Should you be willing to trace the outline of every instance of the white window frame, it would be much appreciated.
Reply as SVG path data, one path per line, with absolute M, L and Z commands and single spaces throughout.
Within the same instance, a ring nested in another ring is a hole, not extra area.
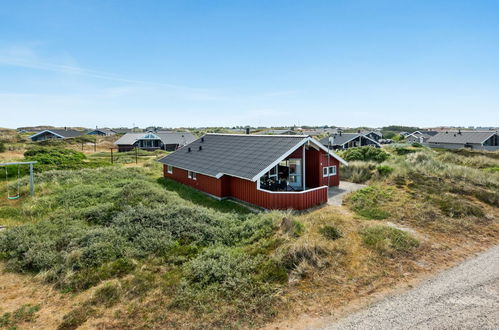
M 192 172 L 192 178 L 193 180 L 197 180 L 197 173 L 196 172 Z
M 337 174 L 337 166 L 335 165 L 331 166 L 327 166 L 323 167 L 323 177 L 334 176 L 338 175 Z
M 173 166 L 171 165 L 167 165 L 167 173 L 169 174 L 173 174 Z
M 197 180 L 196 172 L 191 171 L 187 171 L 187 175 L 189 179 L 196 180 Z

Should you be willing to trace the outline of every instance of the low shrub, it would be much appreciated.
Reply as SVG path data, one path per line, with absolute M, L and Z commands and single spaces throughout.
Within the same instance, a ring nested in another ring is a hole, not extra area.
M 343 158 L 348 161 L 367 161 L 382 162 L 389 158 L 389 154 L 384 151 L 380 148 L 376 148 L 371 146 L 366 146 L 362 147 L 358 147 L 350 148 L 342 152 Z
M 2 153 L 6 151 L 6 147 L 4 142 L 0 141 L 0 153 Z
M 65 315 L 64 315 L 61 323 L 56 330 L 72 330 L 76 329 L 86 322 L 86 321 L 96 313 L 96 310 L 86 304 L 75 308 Z
M 353 211 L 362 216 L 369 219 L 386 219 L 390 214 L 382 208 L 383 202 L 391 201 L 391 194 L 394 192 L 390 189 L 379 186 L 370 186 L 352 193 L 347 200 Z
M 24 157 L 29 161 L 36 161 L 35 168 L 38 171 L 44 171 L 52 169 L 79 169 L 84 167 L 86 157 L 83 153 L 70 149 L 54 147 L 43 147 L 38 146 L 29 148 L 24 154 Z
M 122 292 L 121 288 L 118 284 L 114 283 L 107 283 L 95 291 L 92 297 L 88 302 L 89 304 L 94 305 L 102 305 L 106 307 L 110 307 L 116 304 L 120 300 Z
M 373 171 L 376 167 L 375 163 L 359 161 L 353 161 L 349 163 L 349 166 L 343 167 L 341 172 L 342 180 L 344 180 L 356 183 L 364 183 L 371 179 L 373 175 Z
M 394 168 L 387 165 L 378 165 L 376 168 L 377 171 L 380 176 L 387 176 L 391 174 L 394 170 Z
M 334 226 L 326 225 L 319 229 L 319 231 L 325 238 L 330 240 L 334 240 L 338 239 L 342 237 L 342 232 Z
M 10 329 L 17 329 L 17 324 L 24 322 L 33 322 L 37 317 L 36 313 L 41 309 L 37 304 L 33 306 L 29 304 L 25 304 L 20 307 L 12 313 L 8 312 L 4 313 L 0 318 L 0 327 Z
M 480 207 L 458 197 L 450 194 L 444 194 L 446 195 L 436 197 L 436 202 L 442 212 L 446 215 L 450 217 L 456 218 L 460 218 L 470 216 L 480 217 L 484 216 L 484 212 Z
M 412 147 L 417 148 L 421 148 L 424 146 L 420 143 L 415 142 L 411 144 Z
M 365 245 L 370 248 L 383 255 L 392 257 L 399 253 L 408 253 L 415 248 L 419 246 L 419 241 L 406 232 L 399 229 L 381 225 L 375 225 L 363 229 L 360 233 L 361 236 Z

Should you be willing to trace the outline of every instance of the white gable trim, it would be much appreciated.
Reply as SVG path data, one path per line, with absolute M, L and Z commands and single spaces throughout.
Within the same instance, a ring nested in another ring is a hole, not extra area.
M 48 132 L 52 134 L 60 137 L 61 138 L 65 138 L 65 137 L 61 135 L 56 133 L 49 130 L 44 130 L 31 136 L 28 138 L 32 139 L 32 138 L 42 134 Z
M 251 181 L 255 181 L 259 179 L 260 177 L 278 164 L 288 156 L 293 153 L 296 149 L 308 141 L 307 137 L 298 142 L 296 145 L 291 148 L 285 153 L 278 158 L 272 163 L 259 173 L 252 178 Z

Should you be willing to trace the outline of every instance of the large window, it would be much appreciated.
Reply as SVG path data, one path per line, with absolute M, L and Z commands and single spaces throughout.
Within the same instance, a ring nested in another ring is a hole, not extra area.
M 289 182 L 290 186 L 297 187 L 301 187 L 302 183 L 302 170 L 301 159 L 289 159 Z

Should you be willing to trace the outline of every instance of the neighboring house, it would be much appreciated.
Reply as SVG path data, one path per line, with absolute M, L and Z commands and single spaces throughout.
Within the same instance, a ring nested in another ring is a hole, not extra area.
M 416 131 L 412 133 L 405 136 L 405 138 L 407 142 L 418 143 L 425 143 L 433 136 L 434 136 L 440 132 L 434 131 Z
M 374 141 L 379 142 L 383 137 L 382 133 L 378 131 L 361 131 L 363 132 L 359 132 Z
M 316 140 L 308 136 L 298 135 L 247 135 L 225 134 L 208 134 L 158 161 L 164 164 L 164 176 L 204 192 L 218 199 L 232 198 L 267 209 L 305 209 L 328 202 L 328 186 L 338 186 L 340 181 L 340 164 L 348 164 L 333 152 L 328 150 Z
M 455 131 L 453 132 L 448 131 L 444 132 L 440 132 L 426 141 L 428 146 L 434 148 L 443 148 L 452 149 L 469 148 L 479 150 L 484 150 L 495 151 L 499 150 L 499 132 L 495 131 Z
M 78 137 L 86 134 L 86 132 L 85 131 L 81 131 L 64 129 L 52 129 L 48 130 L 44 130 L 28 137 L 33 141 L 36 142 L 48 140 L 53 139 L 65 139 Z
M 91 131 L 90 131 L 86 134 L 89 135 L 107 136 L 111 136 L 116 134 L 117 133 L 112 130 L 108 129 L 96 129 Z
M 305 135 L 316 136 L 322 135 L 325 134 L 335 134 L 339 132 L 339 129 L 337 128 L 317 128 L 315 129 L 301 130 L 301 134 Z
M 334 134 L 324 138 L 319 141 L 326 147 L 328 146 L 332 149 L 346 149 L 354 147 L 368 146 L 381 147 L 380 143 L 376 141 L 361 133 L 345 133 L 339 132 L 338 134 Z
M 113 131 L 117 134 L 124 134 L 133 132 L 133 130 L 129 128 L 125 128 L 121 127 L 123 128 L 113 128 L 112 131 Z
M 160 149 L 169 151 L 173 151 L 195 140 L 196 138 L 192 133 L 186 132 L 168 132 L 158 133 L 149 132 L 145 133 L 127 133 L 118 139 L 115 143 L 118 147 L 119 152 L 129 151 L 138 148 L 145 150 L 155 150 Z
M 299 132 L 288 129 L 268 129 L 270 130 L 266 130 L 259 134 L 277 135 L 293 135 L 302 134 Z

